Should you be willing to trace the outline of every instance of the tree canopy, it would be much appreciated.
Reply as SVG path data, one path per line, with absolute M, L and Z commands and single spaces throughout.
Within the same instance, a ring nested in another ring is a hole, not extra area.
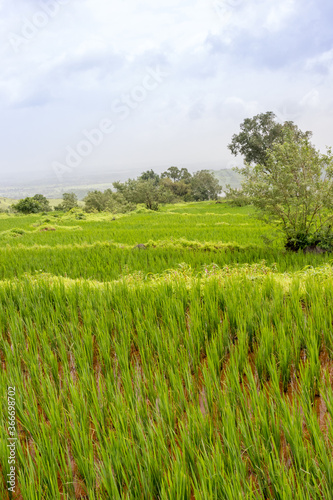
M 203 170 L 196 172 L 192 175 L 186 168 L 179 168 L 173 165 L 159 176 L 153 170 L 147 171 L 142 174 L 136 179 L 130 179 L 125 182 L 114 182 L 113 186 L 117 193 L 122 194 L 127 202 L 137 204 L 144 203 L 147 209 L 157 210 L 160 203 L 170 203 L 180 201 L 200 201 L 216 199 L 222 189 L 213 174 L 207 170 Z
M 27 197 L 24 199 L 22 199 L 18 201 L 18 203 L 12 205 L 12 209 L 15 211 L 25 214 L 29 214 L 42 212 L 43 210 L 42 206 L 39 201 L 36 200 L 32 197 Z
M 179 169 L 179 168 L 175 166 L 170 166 L 166 171 L 161 174 L 161 178 L 168 178 L 172 180 L 174 182 L 178 182 L 183 181 L 187 183 L 190 183 L 192 177 L 187 168 L 183 168 Z
M 40 194 L 37 194 L 33 196 L 32 199 L 37 201 L 40 203 L 42 210 L 43 211 L 48 212 L 52 210 L 52 209 L 48 200 L 44 195 Z
M 84 199 L 85 205 L 85 210 L 88 212 L 93 212 L 95 211 L 100 212 L 105 211 L 109 211 L 113 213 L 124 213 L 135 209 L 135 205 L 127 201 L 123 193 L 121 192 L 114 192 L 110 189 L 106 189 L 104 192 L 96 190 L 89 192 Z
M 37 213 L 42 212 L 47 212 L 52 210 L 50 206 L 49 202 L 46 197 L 41 194 L 37 194 L 32 197 L 27 197 L 18 201 L 18 203 L 12 205 L 12 209 L 18 212 L 25 214 Z
M 222 188 L 217 180 L 212 173 L 207 170 L 202 170 L 197 172 L 193 175 L 191 183 L 192 189 L 192 194 L 195 201 L 213 200 L 217 199 L 218 195 L 222 190 Z
M 290 129 L 293 133 L 295 139 L 310 139 L 312 135 L 311 131 L 302 132 L 292 121 L 287 121 L 282 124 L 276 121 L 276 116 L 273 112 L 270 111 L 256 115 L 252 118 L 246 118 L 240 126 L 241 130 L 239 134 L 234 134 L 228 148 L 234 156 L 241 154 L 246 162 L 250 164 L 258 164 L 265 165 L 267 158 L 267 154 L 275 142 L 283 143 L 285 135 Z
M 69 211 L 74 208 L 78 208 L 78 199 L 76 194 L 72 192 L 70 193 L 64 193 L 62 197 L 63 201 L 56 208 L 56 210 L 63 211 Z

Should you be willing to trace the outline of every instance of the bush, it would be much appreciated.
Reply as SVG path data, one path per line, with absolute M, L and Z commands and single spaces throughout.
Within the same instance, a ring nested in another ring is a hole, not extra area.
M 309 248 L 317 248 L 326 251 L 333 251 L 333 235 L 330 227 L 328 227 L 316 233 L 310 234 L 302 232 L 288 238 L 285 247 L 292 251 L 305 250 Z
M 43 211 L 44 211 L 44 209 L 40 202 L 31 197 L 27 197 L 27 198 L 19 200 L 20 201 L 16 204 L 12 205 L 13 210 L 20 213 L 27 214 L 39 213 Z
M 112 192 L 110 188 L 104 191 L 104 192 L 96 190 L 89 192 L 84 199 L 85 205 L 85 211 L 90 213 L 106 211 L 113 213 L 126 213 L 135 210 L 136 205 L 130 201 L 127 200 L 123 193 L 119 192 Z
M 232 189 L 230 185 L 226 185 L 225 192 L 225 198 L 228 203 L 232 206 L 236 206 L 240 207 L 249 205 L 251 203 L 250 199 L 242 189 L 233 188 Z

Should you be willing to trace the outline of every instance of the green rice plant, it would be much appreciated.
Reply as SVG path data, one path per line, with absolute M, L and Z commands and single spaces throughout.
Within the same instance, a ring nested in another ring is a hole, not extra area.
M 180 450 L 175 450 L 173 459 L 170 468 L 165 474 L 162 482 L 160 500 L 175 500 L 179 498 L 186 500 L 191 500 L 192 495 L 191 492 L 191 482 L 184 466 L 184 459 L 181 454 Z
M 321 487 L 321 491 L 324 496 L 332 492 L 333 484 L 333 467 L 331 459 L 331 447 L 325 441 L 321 432 L 317 416 L 314 411 L 310 396 L 306 390 L 303 390 L 301 394 L 302 410 L 303 410 L 304 418 L 310 438 L 312 446 L 314 450 L 318 467 L 318 483 Z
M 293 359 L 293 352 L 292 345 L 289 332 L 287 333 L 282 322 L 276 326 L 276 356 L 278 360 L 279 371 L 279 375 L 282 382 L 284 392 L 286 392 L 291 378 L 291 371 Z
M 89 497 L 95 498 L 96 488 L 96 481 L 97 479 L 94 462 L 94 453 L 92 440 L 90 438 L 90 424 L 89 413 L 86 401 L 82 398 L 82 394 L 73 387 L 71 387 L 70 390 L 72 406 L 69 409 L 67 417 L 67 427 L 71 441 L 72 453 L 80 475 L 84 480 Z
M 165 208 L 158 214 L 137 213 L 112 221 L 105 214 L 77 221 L 83 231 L 61 230 L 60 225 L 73 226 L 72 218 L 62 219 L 56 232 L 33 233 L 31 224 L 39 222 L 37 217 L 5 219 L 3 231 L 22 224 L 24 247 L 14 239 L 0 254 L 0 273 L 9 280 L 0 282 L 0 324 L 1 396 L 5 396 L 6 386 L 16 386 L 16 419 L 18 428 L 17 477 L 23 498 L 74 498 L 79 496 L 99 499 L 174 498 L 284 498 L 330 498 L 333 477 L 330 462 L 332 426 L 322 429 L 315 411 L 319 395 L 324 398 L 329 414 L 333 415 L 331 382 L 322 383 L 322 363 L 330 363 L 324 349 L 330 347 L 333 275 L 328 256 L 286 255 L 277 248 L 265 249 L 256 241 L 260 229 L 244 222 L 247 211 L 207 205 Z M 5 494 L 6 448 L 6 400 L 2 399 L 0 456 L 1 462 L 0 495 Z M 133 245 L 151 240 L 147 249 L 133 251 Z M 312 264 L 326 262 L 325 267 L 300 269 L 312 260 Z M 54 275 L 34 272 L 42 269 Z
M 313 403 L 314 398 L 319 395 L 319 385 L 321 374 L 321 367 L 319 357 L 319 347 L 317 343 L 317 338 L 313 331 L 309 331 L 309 336 L 307 348 L 307 362 L 304 363 L 300 370 L 300 381 L 301 389 L 308 393 L 310 399 Z
M 330 380 L 329 373 L 325 373 L 324 385 L 321 394 L 323 398 L 329 414 L 332 419 L 333 417 L 333 390 L 331 386 Z
M 306 483 L 307 475 L 311 476 L 314 471 L 314 464 L 310 452 L 310 447 L 304 442 L 303 437 L 302 421 L 303 419 L 298 406 L 294 401 L 290 406 L 286 401 L 282 401 L 280 407 L 280 415 L 282 428 L 287 442 L 289 446 L 292 460 L 293 466 L 297 474 L 301 476 Z
M 274 330 L 271 328 L 262 327 L 260 331 L 260 337 L 258 340 L 259 345 L 258 346 L 256 354 L 255 363 L 259 379 L 261 384 L 268 380 L 269 374 L 269 361 L 273 355 L 274 349 Z

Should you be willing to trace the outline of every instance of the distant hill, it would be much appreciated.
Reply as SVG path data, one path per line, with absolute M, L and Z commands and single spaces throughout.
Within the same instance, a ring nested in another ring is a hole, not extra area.
M 220 170 L 211 170 L 211 172 L 218 180 L 222 188 L 225 188 L 228 183 L 233 188 L 240 188 L 241 186 L 241 176 L 237 173 L 235 172 L 231 169 L 222 169 Z
M 73 192 L 77 195 L 79 200 L 82 200 L 90 190 L 101 190 L 103 191 L 108 188 L 112 188 L 112 183 L 106 183 L 104 184 L 74 185 L 55 186 L 53 185 L 37 185 L 34 187 L 9 187 L 0 189 L 0 200 L 10 200 L 9 204 L 17 202 L 20 199 L 33 196 L 36 194 L 42 194 L 50 200 L 55 199 L 60 203 L 63 193 L 68 192 Z M 1 204 L 0 208 L 3 208 Z

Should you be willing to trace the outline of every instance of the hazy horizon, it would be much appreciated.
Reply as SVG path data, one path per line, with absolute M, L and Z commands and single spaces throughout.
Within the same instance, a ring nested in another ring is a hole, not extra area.
M 285 0 L 275 3 L 268 0 L 197 0 L 181 2 L 160 0 L 158 4 L 150 0 L 105 3 L 101 0 L 17 0 L 14 4 L 8 0 L 0 0 L 1 67 L 0 72 L 0 122 L 2 133 L 0 164 L 1 185 L 53 184 L 61 186 L 79 180 L 120 173 L 130 177 L 150 168 L 162 169 L 172 165 L 194 169 L 196 164 L 211 169 L 229 168 L 242 160 L 232 158 L 227 146 L 233 134 L 238 132 L 240 123 L 246 118 L 262 112 L 274 111 L 279 121 L 292 120 L 303 130 L 313 130 L 313 143 L 321 149 L 331 144 L 333 101 L 331 90 L 333 57 L 331 21 L 333 6 L 328 0 L 313 1 Z
M 10 172 L 4 172 L 0 188 L 0 192 L 2 187 L 8 187 L 15 188 L 15 186 L 20 187 L 40 186 L 65 185 L 100 184 L 119 180 L 123 181 L 129 178 L 135 178 L 148 169 L 153 169 L 156 173 L 160 174 L 168 169 L 171 165 L 168 164 L 160 165 L 155 164 L 151 165 L 142 164 L 137 166 L 125 165 L 120 165 L 114 168 L 106 167 L 101 167 L 94 171 L 88 167 L 82 167 L 79 171 L 75 170 L 63 177 L 63 182 L 61 183 L 54 179 L 54 175 L 36 171 L 27 175 L 23 170 L 19 176 L 13 177 Z M 215 171 L 231 168 L 231 164 L 225 167 L 221 166 L 219 162 L 199 162 L 197 163 L 176 165 L 187 168 L 189 172 L 193 173 L 196 171 L 204 169 Z

